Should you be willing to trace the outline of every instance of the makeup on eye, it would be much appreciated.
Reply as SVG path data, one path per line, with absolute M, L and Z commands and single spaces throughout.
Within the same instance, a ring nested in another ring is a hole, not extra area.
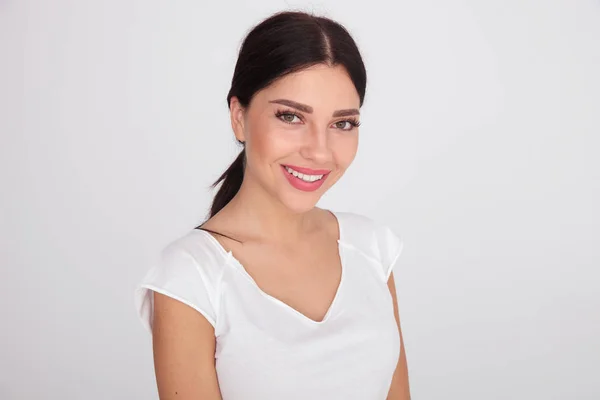
M 303 120 L 303 116 L 292 110 L 284 109 L 280 109 L 275 112 L 275 116 L 283 122 L 288 124 L 295 125 L 296 123 L 280 118 L 284 116 L 289 116 L 295 117 L 299 119 L 299 120 Z M 348 123 L 350 126 L 350 129 L 338 128 L 345 131 L 350 131 L 355 128 L 359 127 L 361 123 L 358 119 L 354 118 L 349 118 L 344 120 L 340 120 L 333 123 L 335 125 L 344 122 Z

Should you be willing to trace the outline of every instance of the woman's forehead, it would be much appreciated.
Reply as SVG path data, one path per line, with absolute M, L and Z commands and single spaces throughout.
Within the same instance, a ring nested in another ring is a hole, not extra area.
M 314 108 L 331 107 L 337 107 L 358 108 L 360 100 L 355 87 L 344 67 L 338 66 L 333 67 L 322 65 L 317 65 L 283 76 L 261 91 L 259 95 L 261 103 L 269 103 L 276 99 L 287 99 L 309 105 Z

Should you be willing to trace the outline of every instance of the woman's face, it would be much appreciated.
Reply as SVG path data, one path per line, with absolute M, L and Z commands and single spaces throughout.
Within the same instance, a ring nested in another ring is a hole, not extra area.
M 298 72 L 284 76 L 266 88 L 256 93 L 247 109 L 243 110 L 236 98 L 232 98 L 231 109 L 232 124 L 237 139 L 246 142 L 246 168 L 243 182 L 253 188 L 257 185 L 277 200 L 296 212 L 306 211 L 314 207 L 322 195 L 340 179 L 355 157 L 358 144 L 358 127 L 354 124 L 360 120 L 358 114 L 360 99 L 354 85 L 342 66 L 331 67 L 321 64 Z

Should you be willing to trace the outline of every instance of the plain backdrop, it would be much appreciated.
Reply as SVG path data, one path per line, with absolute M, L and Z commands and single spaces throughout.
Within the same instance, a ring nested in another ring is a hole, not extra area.
M 162 1 L 0 0 L 0 314 L 0 398 L 4 400 L 53 399 L 157 399 L 150 338 L 135 315 L 133 291 L 164 245 L 200 223 L 206 215 L 213 194 L 208 188 L 239 152 L 229 125 L 226 97 L 241 40 L 252 26 L 275 11 L 292 8 L 332 17 L 348 27 L 363 53 L 369 76 L 357 158 L 346 174 L 318 204 L 322 207 L 361 213 L 390 225 L 406 244 L 395 271 L 413 399 L 511 400 L 600 399 L 600 161 L 600 2 L 575 0 L 271 1 Z

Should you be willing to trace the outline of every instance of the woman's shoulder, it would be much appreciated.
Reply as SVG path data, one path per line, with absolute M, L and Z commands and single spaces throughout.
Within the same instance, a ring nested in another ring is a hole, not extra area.
M 331 210 L 337 218 L 340 229 L 340 233 L 345 240 L 353 242 L 355 244 L 366 240 L 367 242 L 374 239 L 385 238 L 390 235 L 397 236 L 394 229 L 390 224 L 379 219 L 355 212 L 347 211 L 339 211 Z
M 220 283 L 227 260 L 228 254 L 217 246 L 216 240 L 206 232 L 197 229 L 193 229 L 171 240 L 158 251 L 157 258 L 145 273 L 135 290 L 135 304 L 138 314 L 146 328 L 151 331 L 154 309 L 152 292 L 157 292 L 180 301 L 192 307 L 204 315 L 209 322 L 214 326 L 217 318 L 217 310 L 215 306 L 217 301 Z
M 219 243 L 211 234 L 204 230 L 196 228 L 190 230 L 168 242 L 160 251 L 160 257 L 164 259 L 176 255 L 180 255 L 184 254 L 192 259 L 197 263 L 206 266 L 213 266 L 214 269 L 222 266 L 227 257 L 227 252 L 223 249 Z
M 383 271 L 387 280 L 392 267 L 403 249 L 403 239 L 396 229 L 392 228 L 391 224 L 363 214 L 349 211 L 332 211 L 338 220 L 340 228 L 340 241 L 344 244 L 352 247 L 363 253 L 368 257 L 373 258 L 379 262 L 383 267 Z
M 210 286 L 216 286 L 223 274 L 229 255 L 221 246 L 217 240 L 208 232 L 200 229 L 192 229 L 168 242 L 160 251 L 157 262 L 153 270 L 165 278 L 170 278 L 180 280 L 190 280 L 199 278 L 206 284 Z

